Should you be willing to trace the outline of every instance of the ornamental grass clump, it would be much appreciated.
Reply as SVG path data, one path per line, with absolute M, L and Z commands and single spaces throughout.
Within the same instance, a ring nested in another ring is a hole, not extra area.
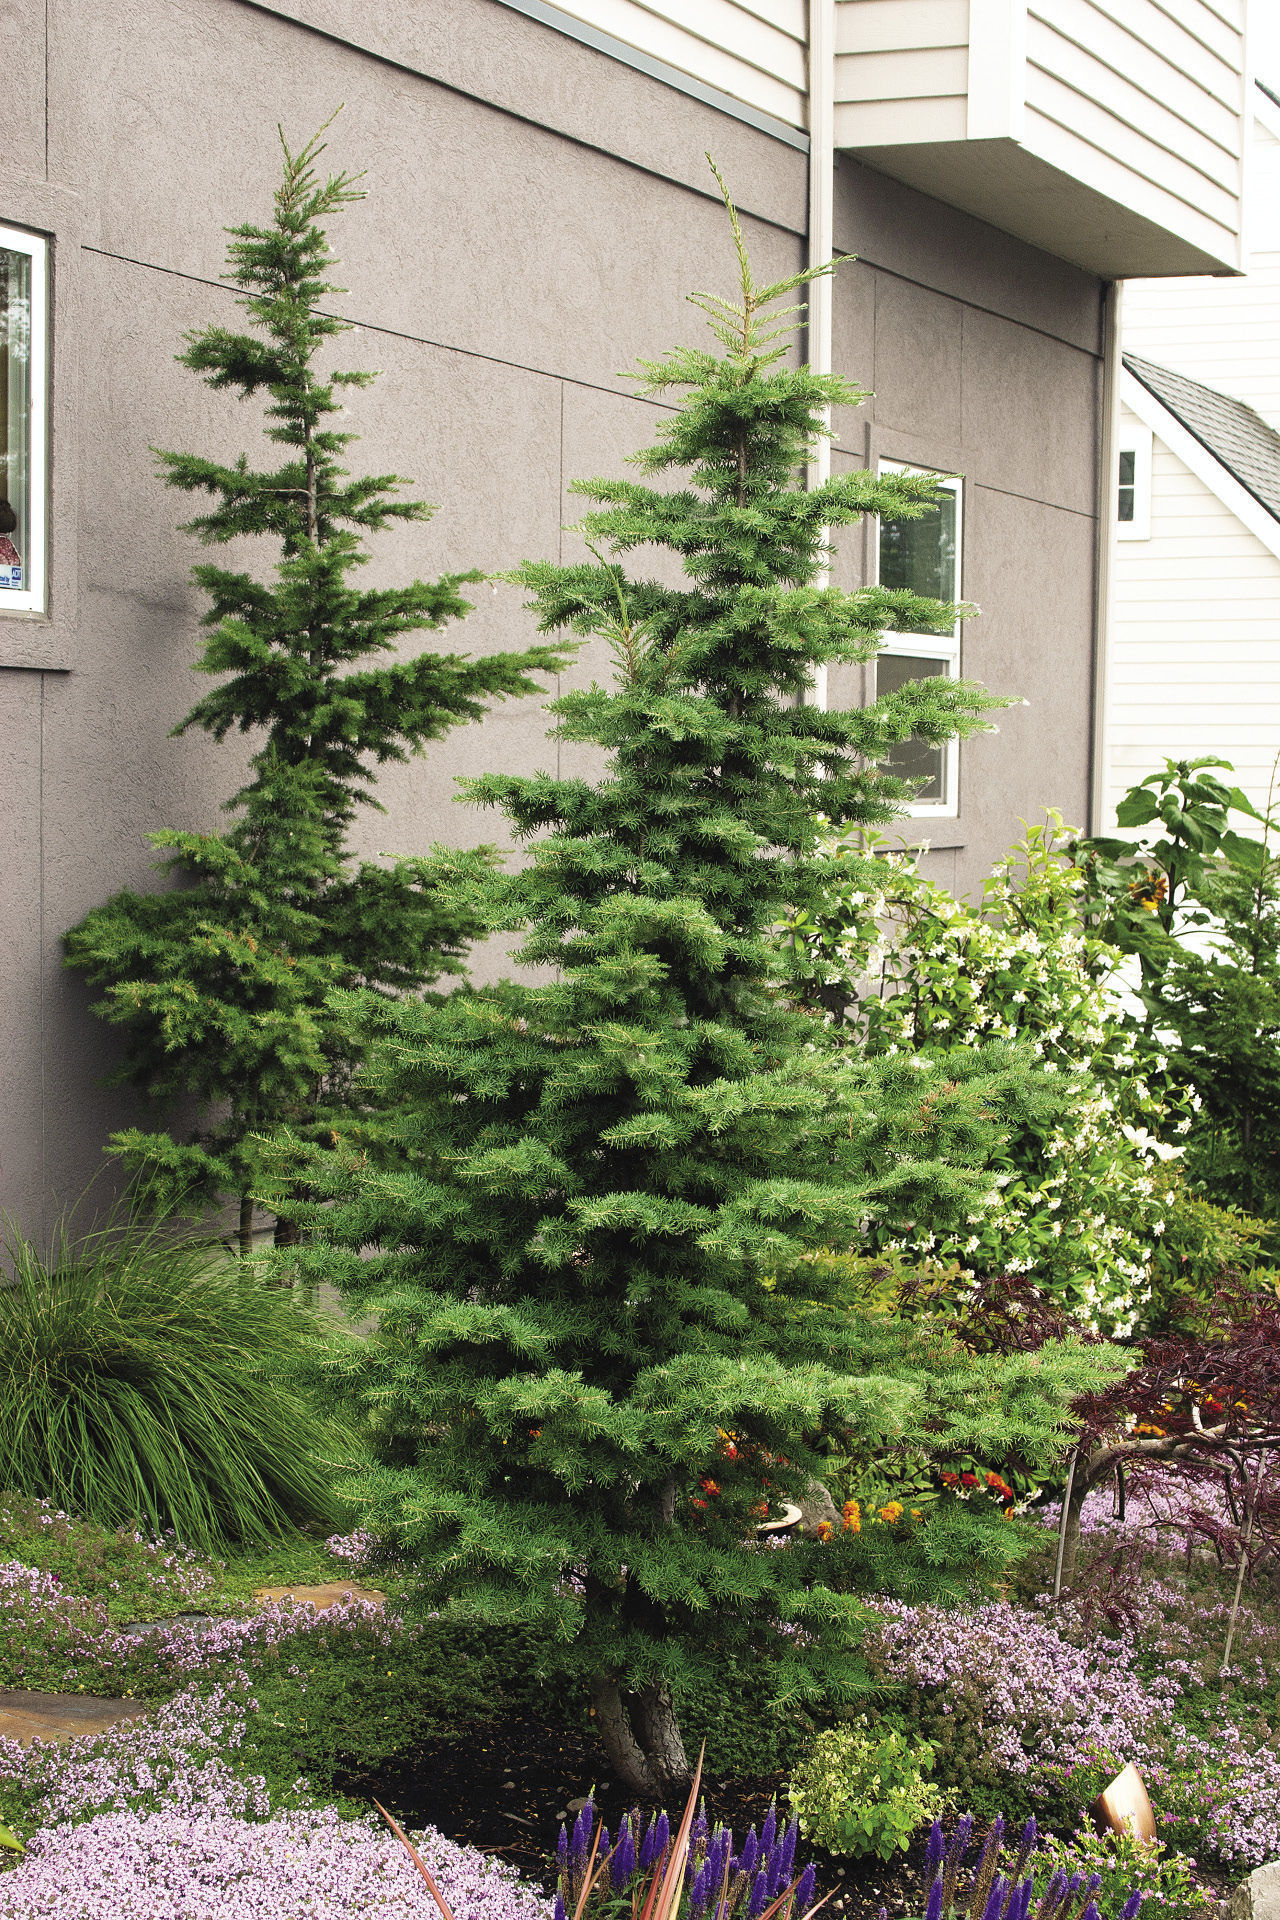
M 344 1443 L 341 1431 L 309 1395 L 308 1376 L 333 1340 L 287 1290 L 270 1289 L 214 1246 L 153 1226 L 119 1222 L 79 1235 L 64 1217 L 47 1252 L 23 1234 L 11 1217 L 0 1217 L 0 1260 L 11 1281 L 0 1289 L 0 1485 L 112 1527 L 142 1527 L 154 1536 L 171 1527 L 187 1545 L 207 1549 L 226 1541 L 266 1541 L 300 1522 L 329 1520 L 336 1513 L 329 1466 Z

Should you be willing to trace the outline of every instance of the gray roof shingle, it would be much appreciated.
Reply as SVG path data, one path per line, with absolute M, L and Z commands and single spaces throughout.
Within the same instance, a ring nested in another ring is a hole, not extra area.
M 1171 370 L 1126 353 L 1123 364 L 1174 417 L 1273 517 L 1280 521 L 1280 435 L 1250 407 Z

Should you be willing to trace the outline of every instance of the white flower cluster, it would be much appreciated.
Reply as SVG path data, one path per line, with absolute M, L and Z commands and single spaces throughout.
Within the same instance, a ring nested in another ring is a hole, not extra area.
M 1092 1330 L 1123 1338 L 1133 1332 L 1150 1291 L 1153 1253 L 1165 1228 L 1165 1185 L 1158 1175 L 1182 1150 L 1165 1142 L 1174 1125 L 1157 1094 L 1138 1073 L 1115 974 L 1122 957 L 1086 932 L 1080 913 L 1083 877 L 1053 843 L 1062 823 L 1034 829 L 987 883 L 981 908 L 954 898 L 922 876 L 906 855 L 880 862 L 883 885 L 835 887 L 813 925 L 828 986 L 838 971 L 869 1043 L 878 1052 L 936 1055 L 995 1041 L 1016 1045 L 1054 1082 L 1050 1117 L 1026 1123 L 1008 1145 L 988 1203 L 952 1239 L 906 1233 L 890 1241 L 895 1250 L 958 1263 L 967 1274 L 1026 1273 Z

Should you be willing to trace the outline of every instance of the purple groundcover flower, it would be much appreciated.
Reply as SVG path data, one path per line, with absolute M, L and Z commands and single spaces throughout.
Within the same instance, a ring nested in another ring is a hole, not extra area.
M 408 1855 L 393 1837 L 362 1822 L 342 1821 L 331 1811 L 291 1812 L 255 1823 L 203 1813 L 168 1811 L 148 1814 L 104 1813 L 79 1826 L 49 1829 L 35 1836 L 22 1863 L 0 1876 L 0 1920 L 195 1920 L 350 1920 L 351 1915 L 385 1916 L 385 1920 L 438 1920 L 438 1908 Z M 469 1847 L 457 1846 L 430 1829 L 413 1840 L 457 1920 L 551 1920 L 552 1902 L 520 1880 L 513 1869 Z

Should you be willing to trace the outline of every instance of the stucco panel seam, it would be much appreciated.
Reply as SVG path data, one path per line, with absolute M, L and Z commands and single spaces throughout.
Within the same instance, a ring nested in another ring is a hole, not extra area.
M 590 391 L 626 398 L 659 411 L 676 412 L 679 408 L 647 396 L 630 393 L 625 386 L 615 387 L 552 369 L 509 359 L 475 349 L 323 309 L 316 309 L 327 317 L 333 317 L 354 330 L 378 334 L 479 361 Z M 197 285 L 206 286 L 230 299 L 234 296 L 225 284 L 183 270 L 121 254 L 113 250 L 85 244 L 83 251 Z

